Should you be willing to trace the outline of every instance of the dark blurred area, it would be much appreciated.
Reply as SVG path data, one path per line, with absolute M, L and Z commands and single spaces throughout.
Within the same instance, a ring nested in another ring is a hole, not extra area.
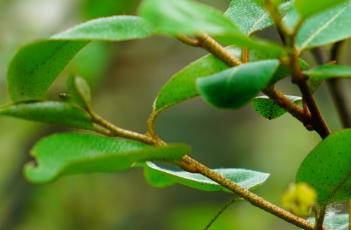
M 210 220 L 231 197 L 229 193 L 208 193 L 178 186 L 161 190 L 150 187 L 144 180 L 140 169 L 118 174 L 94 174 L 64 177 L 52 183 L 43 185 L 33 185 L 26 182 L 22 174 L 22 167 L 29 158 L 30 149 L 38 139 L 47 134 L 64 131 L 60 128 L 8 118 L 0 117 L 0 229 L 47 230 L 94 229 L 156 229 L 182 230 L 193 229 L 203 229 Z M 256 114 L 249 105 L 237 111 L 225 111 L 212 108 L 198 98 L 179 105 L 162 114 L 156 126 L 160 134 L 166 141 L 189 143 L 192 147 L 194 157 L 213 167 L 227 167 L 246 168 L 271 173 L 269 180 L 256 192 L 273 202 L 279 204 L 282 193 L 294 179 L 295 173 L 301 161 L 320 139 L 315 133 L 309 132 L 291 116 L 286 115 L 276 120 L 268 121 Z M 64 82 L 68 74 L 73 72 L 87 78 L 94 87 L 94 109 L 109 120 L 125 128 L 145 132 L 145 122 L 151 110 L 151 105 L 158 91 L 168 78 L 187 64 L 205 54 L 202 50 L 187 46 L 174 39 L 162 37 L 154 37 L 145 40 L 116 43 L 92 43 L 76 57 L 57 80 L 51 90 L 49 97 L 57 99 L 57 93 L 65 91 Z M 0 0 L 0 100 L 2 104 L 9 102 L 6 86 L 6 68 L 11 58 L 20 46 L 34 40 L 49 36 L 84 21 L 98 17 L 120 14 L 135 14 L 139 1 L 109 0 Z M 243 201 L 239 201 L 230 207 L 218 220 L 211 229 L 259 230 L 266 229 L 297 229 Z M 322 87 L 317 94 L 318 101 L 332 129 L 340 129 L 337 115 L 326 88 Z M 286 80 L 278 85 L 288 94 L 297 94 L 296 88 Z M 209 0 L 205 2 L 224 10 L 229 1 Z M 272 29 L 258 34 L 267 38 L 277 39 L 276 32 Z M 344 57 L 351 50 L 348 43 L 343 52 Z M 306 54 L 306 59 L 310 61 L 311 57 Z M 344 63 L 349 64 L 345 58 Z

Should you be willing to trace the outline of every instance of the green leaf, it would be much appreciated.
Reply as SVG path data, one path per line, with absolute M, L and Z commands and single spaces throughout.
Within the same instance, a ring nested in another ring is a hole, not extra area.
M 334 212 L 328 212 L 325 217 L 324 224 L 324 226 L 326 226 L 328 230 L 346 230 L 348 229 L 349 219 L 349 215 L 347 214 L 338 214 Z M 315 219 L 313 218 L 311 218 L 307 220 L 313 224 L 315 223 Z
M 13 101 L 20 101 L 41 99 L 44 95 L 57 76 L 77 53 L 91 41 L 119 41 L 144 38 L 149 36 L 153 33 L 150 28 L 141 18 L 133 16 L 117 16 L 106 18 L 89 21 L 64 32 L 56 35 L 48 39 L 33 43 L 25 46 L 18 51 L 10 63 L 7 79 L 8 78 L 9 93 Z
M 69 93 L 70 98 L 72 102 L 76 103 L 82 107 L 86 109 L 91 107 L 92 98 L 91 95 L 91 91 L 90 87 L 87 82 L 84 78 L 78 77 L 72 75 L 72 76 L 69 77 L 67 82 L 67 86 Z
M 306 18 L 312 15 L 320 12 L 336 5 L 344 2 L 349 0 L 295 0 L 295 4 L 296 8 L 302 17 Z
M 168 82 L 163 86 L 158 95 L 154 103 L 154 111 L 159 112 L 173 105 L 194 97 L 199 95 L 199 94 L 196 88 L 196 79 L 201 77 L 205 77 L 223 70 L 228 68 L 228 66 L 218 59 L 212 55 L 207 55 L 197 60 L 184 68 L 172 76 Z
M 349 26 L 351 22 L 351 1 L 348 1 L 331 9 L 316 15 L 306 20 L 297 35 L 297 47 L 301 50 L 309 49 L 315 47 L 321 46 L 332 43 L 349 38 L 351 35 L 351 26 Z
M 267 60 L 265 61 L 261 61 L 245 64 L 226 70 L 205 78 L 201 78 L 197 80 L 197 84 L 200 94 L 206 101 L 215 106 L 221 108 L 232 108 L 234 109 L 242 106 L 248 102 L 262 90 L 266 88 L 270 84 L 279 65 L 278 60 Z
M 228 9 L 224 14 L 231 19 L 234 23 L 238 25 L 241 31 L 246 34 L 250 34 L 268 27 L 272 25 L 272 21 L 267 13 L 263 7 L 257 4 L 257 0 L 232 0 Z
M 225 13 L 225 15 L 231 19 L 235 24 L 239 26 L 240 30 L 244 33 L 249 35 L 273 25 L 273 21 L 272 21 L 270 16 L 261 4 L 259 4 L 257 0 L 231 0 L 229 7 Z M 280 5 L 279 9 L 282 15 L 284 15 L 290 10 L 293 5 L 291 1 Z
M 97 172 L 112 172 L 126 170 L 132 167 L 136 164 L 151 160 L 156 161 L 173 161 L 178 160 L 184 155 L 190 151 L 189 147 L 185 145 L 170 145 L 166 147 L 151 147 L 145 144 L 131 140 L 93 135 L 66 133 L 64 134 L 58 134 L 47 137 L 39 141 L 31 151 L 32 156 L 36 159 L 36 164 L 28 163 L 25 167 L 25 175 L 31 182 L 38 183 L 42 183 L 51 181 L 63 175 Z
M 91 118 L 89 114 L 79 107 L 75 105 L 63 102 L 57 102 L 49 101 L 47 102 L 27 102 L 8 105 L 0 107 L 0 115 L 10 116 L 28 120 L 41 122 L 66 126 L 76 128 L 89 129 L 93 129 L 93 123 Z
M 153 163 L 149 162 L 144 166 L 144 174 L 147 181 L 153 186 L 162 188 L 176 184 L 179 184 L 193 188 L 206 191 L 218 191 L 222 190 L 227 191 L 227 190 L 215 182 L 199 174 L 186 172 L 187 171 L 176 171 L 160 167 Z M 232 181 L 238 184 L 242 187 L 248 189 L 252 188 L 261 184 L 265 182 L 268 178 L 269 174 L 265 173 L 242 169 L 215 169 L 215 171 L 221 174 Z
M 296 179 L 299 182 L 305 182 L 311 185 L 317 192 L 318 196 L 318 200 L 321 205 L 328 204 L 332 202 L 339 202 L 347 200 L 351 198 L 350 188 L 351 184 L 351 150 L 350 146 L 351 140 L 351 129 L 347 129 L 332 134 L 325 139 L 311 151 L 301 164 L 297 174 Z
M 351 77 L 351 66 L 337 65 L 321 65 L 323 66 L 318 66 L 314 68 L 313 68 L 303 72 L 312 79 L 315 80 L 324 80 L 334 78 L 347 78 Z
M 265 96 L 261 96 L 254 98 L 252 101 L 252 105 L 256 112 L 257 112 L 264 117 L 270 120 L 275 119 L 285 114 L 287 111 L 272 100 L 269 97 Z M 287 96 L 291 101 L 297 104 L 298 103 L 302 101 L 302 97 L 292 96 Z
M 141 16 L 153 26 L 154 30 L 159 33 L 176 35 L 185 34 L 209 33 L 210 34 L 222 34 L 228 32 L 239 32 L 237 26 L 228 18 L 224 16 L 221 11 L 201 3 L 191 0 L 144 0 L 139 10 Z

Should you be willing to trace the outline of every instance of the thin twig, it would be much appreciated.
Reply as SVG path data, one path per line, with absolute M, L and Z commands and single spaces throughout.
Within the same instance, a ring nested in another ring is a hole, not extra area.
M 335 79 L 331 79 L 327 80 L 327 84 L 335 105 L 337 109 L 340 120 L 344 128 L 350 128 L 351 126 L 351 114 L 348 108 L 348 104 L 346 95 L 340 84 L 340 79 L 333 78 Z M 328 61 L 323 52 L 321 48 L 316 48 L 312 50 L 312 54 L 317 64 L 321 65 L 324 64 Z M 339 54 L 341 50 L 342 42 L 337 42 L 339 43 L 335 43 L 331 50 L 330 61 L 334 61 L 339 62 Z
M 317 216 L 316 221 L 314 229 L 317 230 L 323 230 L 323 225 L 326 213 L 326 206 L 322 206 L 324 207 L 321 207 L 318 213 L 318 218 Z
M 233 198 L 224 204 L 224 205 L 216 214 L 210 221 L 206 226 L 204 229 L 205 230 L 211 229 L 210 228 L 220 216 L 222 213 L 236 201 L 239 199 L 235 197 L 236 198 Z
M 184 170 L 189 171 L 195 173 L 199 173 L 216 182 L 231 191 L 235 193 L 255 206 L 284 220 L 301 228 L 308 230 L 313 230 L 314 226 L 304 219 L 293 214 L 273 204 L 261 197 L 253 193 L 248 190 L 243 188 L 229 179 L 218 173 L 212 170 L 206 166 L 187 155 L 182 158 L 182 160 L 179 164 Z
M 261 197 L 253 193 L 248 190 L 243 188 L 231 180 L 226 178 L 222 175 L 212 170 L 206 166 L 192 158 L 188 155 L 185 155 L 177 164 L 182 168 L 187 171 L 193 173 L 198 173 L 216 182 L 225 188 L 233 192 L 249 202 L 255 206 L 283 219 L 284 220 L 297 226 L 307 230 L 313 230 L 313 225 L 312 225 L 304 219 L 293 214 L 273 204 Z M 96 122 L 112 132 L 116 136 L 120 136 L 135 140 L 142 141 L 145 143 L 156 146 L 162 144 L 166 144 L 162 141 L 154 140 L 153 138 L 147 135 L 133 132 L 119 128 L 110 123 L 106 121 L 102 118 L 94 114 L 94 118 L 95 122 Z
M 105 128 L 110 131 L 110 133 L 102 132 L 101 133 L 105 135 L 113 136 L 117 136 L 136 140 L 147 144 L 154 145 L 156 141 L 152 138 L 146 135 L 135 132 L 118 127 L 111 123 L 107 121 L 95 113 L 91 111 L 91 116 L 93 120 L 93 122 Z

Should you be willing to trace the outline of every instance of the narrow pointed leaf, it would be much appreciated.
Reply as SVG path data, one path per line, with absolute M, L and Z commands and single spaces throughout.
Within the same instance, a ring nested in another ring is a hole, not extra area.
M 63 102 L 57 102 L 49 101 L 47 102 L 27 102 L 14 104 L 0 107 L 0 115 L 9 116 L 23 119 L 28 120 L 35 121 L 52 124 L 62 125 L 75 128 L 92 129 L 93 127 L 93 123 L 91 118 L 89 114 L 82 109 L 75 105 Z
M 318 66 L 309 70 L 303 72 L 313 80 L 324 80 L 334 78 L 350 78 L 351 76 L 351 66 L 337 65 L 325 65 L 321 66 Z
M 36 164 L 28 163 L 25 168 L 25 175 L 31 181 L 37 183 L 42 183 L 51 181 L 63 175 L 97 172 L 113 172 L 126 170 L 132 167 L 136 164 L 151 160 L 156 161 L 173 161 L 178 160 L 184 155 L 190 151 L 189 147 L 185 145 L 170 145 L 166 147 L 151 147 L 145 144 L 136 141 L 119 138 L 113 138 L 94 135 L 66 133 L 64 134 L 58 134 L 47 137 L 39 141 L 34 147 L 31 152 L 32 156 L 36 159 Z
M 351 150 L 350 146 L 351 140 L 351 129 L 347 129 L 332 134 L 325 139 L 311 151 L 301 164 L 297 174 L 296 179 L 299 182 L 305 182 L 311 185 L 317 192 L 318 196 L 318 200 L 321 205 L 327 204 L 333 202 L 340 202 L 345 201 L 351 198 L 350 188 L 351 184 Z
M 256 112 L 258 113 L 265 118 L 269 119 L 270 120 L 275 119 L 285 114 L 287 111 L 276 103 L 268 97 L 266 96 L 261 96 L 254 98 L 252 101 L 252 105 Z M 287 96 L 291 101 L 297 104 L 298 103 L 302 101 L 302 97 L 292 96 Z
M 195 34 L 199 33 L 220 34 L 228 32 L 239 32 L 237 26 L 228 18 L 224 16 L 221 11 L 201 3 L 191 0 L 144 0 L 139 11 L 141 16 L 153 26 L 154 30 L 160 33 L 177 35 L 184 34 Z
M 13 101 L 20 101 L 41 99 L 57 76 L 66 66 L 73 57 L 84 47 L 91 41 L 119 41 L 144 38 L 152 34 L 150 28 L 141 18 L 133 16 L 117 16 L 106 18 L 89 21 L 60 34 L 54 36 L 46 40 L 39 41 L 25 46 L 18 51 L 10 63 L 7 79 L 8 78 L 9 93 Z
M 348 1 L 335 7 L 331 9 L 327 10 L 308 19 L 306 21 L 302 26 L 300 30 L 297 35 L 297 47 L 301 50 L 309 49 L 315 47 L 321 46 L 343 40 L 351 37 L 351 26 L 349 26 L 351 23 L 351 1 Z
M 313 15 L 314 14 L 321 12 L 327 9 L 336 5 L 344 2 L 349 0 L 296 0 L 295 3 L 295 5 L 297 9 L 301 16 L 305 18 Z
M 153 163 L 149 162 L 144 166 L 144 174 L 147 181 L 153 186 L 162 188 L 176 184 L 179 184 L 196 189 L 207 191 L 227 191 L 222 186 L 211 180 L 199 174 L 186 172 L 187 171 L 176 171 L 160 167 Z M 252 188 L 261 184 L 265 182 L 268 178 L 270 174 L 250 170 L 242 169 L 215 169 L 215 171 L 221 174 L 232 181 L 238 184 L 242 187 L 248 189 Z
M 197 86 L 202 97 L 209 103 L 220 108 L 230 108 L 234 109 L 242 106 L 247 103 L 270 84 L 279 65 L 278 60 L 268 60 L 264 61 L 261 61 L 245 64 L 226 70 L 205 78 L 201 78 L 197 80 Z

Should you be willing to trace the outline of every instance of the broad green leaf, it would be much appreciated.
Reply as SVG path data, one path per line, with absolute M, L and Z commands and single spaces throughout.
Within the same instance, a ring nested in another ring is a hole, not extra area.
M 347 200 L 351 198 L 350 188 L 351 184 L 351 150 L 350 146 L 351 140 L 351 129 L 347 129 L 332 134 L 325 139 L 311 151 L 301 164 L 297 174 L 296 179 L 299 182 L 305 182 L 311 185 L 317 192 L 318 196 L 318 200 L 321 205 L 328 204 L 332 202 L 339 202 Z
M 301 16 L 305 18 L 320 12 L 336 5 L 344 2 L 348 0 L 295 0 L 295 5 L 297 9 Z
M 334 212 L 330 213 L 327 213 L 325 217 L 324 224 L 324 226 L 326 226 L 328 230 L 346 230 L 348 229 L 349 219 L 349 215 L 347 214 L 338 214 Z M 311 218 L 307 220 L 313 224 L 315 223 L 315 219 L 313 218 Z
M 190 151 L 189 147 L 185 145 L 170 145 L 166 147 L 152 147 L 142 143 L 131 140 L 93 135 L 66 133 L 64 134 L 58 134 L 47 137 L 39 141 L 34 147 L 31 152 L 32 156 L 36 159 L 36 164 L 28 163 L 25 168 L 25 175 L 31 181 L 37 183 L 42 183 L 51 181 L 63 175 L 96 172 L 112 172 L 126 170 L 132 167 L 136 164 L 151 160 L 156 161 L 173 161 L 178 160 L 184 155 Z
M 303 72 L 305 73 L 305 74 L 314 80 L 323 80 L 333 78 L 347 78 L 351 77 L 351 66 L 335 65 L 321 65 L 323 66 L 318 66 L 309 70 Z
M 8 78 L 9 93 L 13 101 L 20 101 L 41 99 L 57 76 L 77 53 L 91 41 L 119 41 L 144 38 L 153 34 L 150 28 L 140 17 L 130 16 L 117 16 L 113 17 L 94 20 L 84 23 L 62 33 L 55 35 L 49 39 L 36 42 L 25 46 L 18 51 L 10 63 L 7 79 Z
M 228 66 L 218 59 L 212 55 L 207 55 L 197 60 L 184 68 L 172 76 L 168 82 L 166 83 L 160 91 L 154 103 L 154 109 L 156 112 L 160 112 L 168 107 L 199 95 L 199 94 L 196 88 L 196 79 L 201 77 L 205 77 L 210 75 L 221 71 L 228 68 Z
M 228 9 L 224 14 L 229 17 L 234 23 L 238 25 L 241 31 L 246 34 L 251 34 L 255 32 L 263 29 L 272 25 L 272 21 L 267 13 L 263 7 L 257 4 L 257 0 L 232 0 Z
M 252 105 L 256 112 L 263 116 L 264 117 L 270 120 L 275 119 L 285 114 L 287 111 L 272 100 L 269 97 L 265 96 L 261 96 L 254 98 L 252 101 Z M 297 103 L 301 102 L 302 98 L 301 97 L 293 96 L 287 96 L 292 102 Z
M 241 65 L 215 74 L 205 78 L 200 78 L 197 80 L 197 84 L 200 94 L 206 101 L 215 106 L 221 108 L 232 108 L 234 109 L 242 106 L 248 102 L 262 90 L 266 88 L 270 84 L 279 65 L 278 60 L 266 60 L 264 61 L 259 61 Z
M 46 123 L 62 125 L 70 127 L 88 129 L 93 129 L 93 123 L 91 118 L 89 114 L 79 107 L 75 105 L 63 102 L 57 102 L 50 101 L 46 102 L 26 102 L 8 105 L 0 107 L 0 115 L 15 117 L 27 120 L 42 122 Z
M 91 91 L 90 87 L 87 82 L 84 78 L 73 76 L 68 77 L 67 86 L 69 92 L 69 96 L 72 102 L 76 103 L 82 107 L 85 108 L 90 108 L 92 100 L 91 95 Z
M 237 26 L 228 18 L 224 16 L 221 11 L 201 3 L 191 0 L 144 0 L 139 11 L 141 16 L 152 25 L 155 31 L 160 33 L 177 35 L 184 34 L 196 34 L 200 33 L 221 34 L 228 32 L 239 32 Z
M 144 174 L 147 181 L 153 186 L 162 188 L 176 184 L 179 184 L 193 188 L 206 191 L 218 191 L 222 190 L 226 191 L 227 190 L 215 182 L 199 174 L 186 172 L 187 171 L 176 171 L 160 167 L 153 163 L 149 162 L 144 166 Z M 270 174 L 250 170 L 242 169 L 215 169 L 215 171 L 221 174 L 227 178 L 238 184 L 242 187 L 248 189 L 252 188 L 261 184 L 265 182 L 268 178 Z
M 349 26 L 351 23 L 351 1 L 348 1 L 331 9 L 323 12 L 312 17 L 306 20 L 297 35 L 297 47 L 302 50 L 325 45 L 349 38 L 351 35 L 351 26 Z

